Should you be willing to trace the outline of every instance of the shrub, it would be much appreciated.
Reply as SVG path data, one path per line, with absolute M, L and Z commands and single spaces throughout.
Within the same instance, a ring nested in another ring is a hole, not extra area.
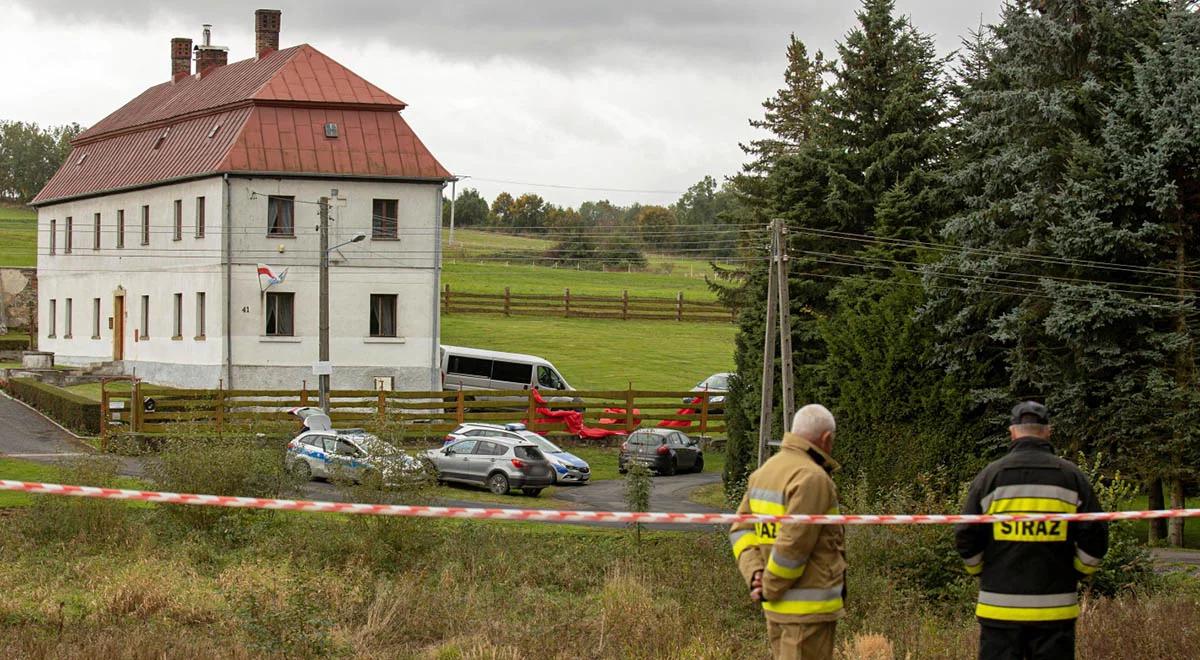
M 85 435 L 97 435 L 100 430 L 100 403 L 61 388 L 39 382 L 31 378 L 17 378 L 9 380 L 9 391 L 14 397 L 27 403 L 69 429 Z

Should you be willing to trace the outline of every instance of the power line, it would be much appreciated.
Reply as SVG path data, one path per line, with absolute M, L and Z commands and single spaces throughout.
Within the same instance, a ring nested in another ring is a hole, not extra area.
M 669 195 L 683 195 L 684 191 L 669 190 L 637 189 L 581 186 L 543 183 L 530 182 L 482 177 L 471 175 L 471 179 L 493 183 L 557 189 L 561 189 L 598 192 L 618 192 L 623 193 Z

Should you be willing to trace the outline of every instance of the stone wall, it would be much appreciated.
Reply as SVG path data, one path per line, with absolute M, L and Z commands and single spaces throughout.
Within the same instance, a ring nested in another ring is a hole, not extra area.
M 29 332 L 36 327 L 37 280 L 35 268 L 0 268 L 0 335 L 6 325 L 9 332 Z

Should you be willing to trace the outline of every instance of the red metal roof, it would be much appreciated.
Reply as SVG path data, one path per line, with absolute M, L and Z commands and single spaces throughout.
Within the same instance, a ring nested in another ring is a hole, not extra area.
M 70 156 L 34 200 L 34 204 L 211 173 L 236 172 L 357 175 L 446 180 L 451 176 L 416 136 L 398 112 L 406 105 L 307 44 L 215 68 L 207 73 L 153 86 L 76 138 Z M 325 138 L 325 123 L 338 124 L 338 138 Z

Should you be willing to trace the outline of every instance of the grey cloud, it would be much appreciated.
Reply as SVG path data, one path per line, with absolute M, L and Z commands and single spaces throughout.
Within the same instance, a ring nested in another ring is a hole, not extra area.
M 787 33 L 792 31 L 815 48 L 828 49 L 852 22 L 852 4 L 843 2 L 766 0 L 761 2 L 733 2 L 718 0 L 671 0 L 592 2 L 562 0 L 422 2 L 390 2 L 383 0 L 345 0 L 336 3 L 312 2 L 270 5 L 283 10 L 282 44 L 297 43 L 288 33 L 318 34 L 341 41 L 379 40 L 396 47 L 428 51 L 449 59 L 512 58 L 551 68 L 653 66 L 652 57 L 722 68 L 752 66 L 765 59 L 778 62 Z M 17 0 L 42 20 L 112 23 L 149 27 L 164 19 L 187 24 L 214 23 L 222 33 L 250 31 L 254 6 L 231 0 L 181 3 L 172 7 L 150 0 Z M 943 50 L 955 47 L 961 34 L 978 25 L 981 12 L 989 20 L 996 12 L 1000 0 L 910 0 L 899 2 L 899 11 L 912 13 L 918 28 L 936 34 Z

